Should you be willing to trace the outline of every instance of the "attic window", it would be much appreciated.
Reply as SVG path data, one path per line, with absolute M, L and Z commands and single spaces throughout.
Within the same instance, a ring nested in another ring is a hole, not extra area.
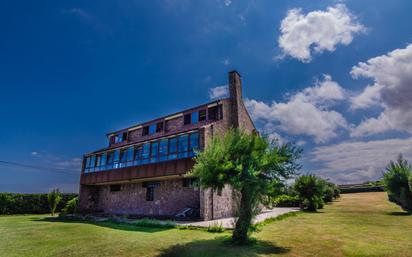
M 184 117 L 184 125 L 192 124 L 191 123 L 191 114 L 189 113 L 190 114 L 185 114 Z
M 158 122 L 156 125 L 156 133 L 162 132 L 163 130 L 163 122 Z
M 143 126 L 142 132 L 142 136 L 145 136 L 149 134 L 149 126 L 145 126 L 144 128 Z
M 200 110 L 199 113 L 199 120 L 198 118 L 199 122 L 201 121 L 205 121 L 206 119 L 206 110 Z

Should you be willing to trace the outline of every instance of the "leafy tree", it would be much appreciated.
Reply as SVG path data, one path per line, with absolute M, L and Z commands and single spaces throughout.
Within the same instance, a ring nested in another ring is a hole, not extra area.
M 386 170 L 384 174 L 383 180 L 385 188 L 388 194 L 389 200 L 395 203 L 405 210 L 405 211 L 412 212 L 412 191 L 410 185 L 412 174 L 412 168 L 410 164 L 400 155 L 396 162 L 392 161 L 387 165 Z
M 65 215 L 70 214 L 74 214 L 76 211 L 78 203 L 78 197 L 75 197 L 67 202 L 65 206 L 61 211 L 61 214 Z
M 294 187 L 302 203 L 301 208 L 310 211 L 315 211 L 320 208 L 323 208 L 324 202 L 323 198 L 325 190 L 325 181 L 312 174 L 307 175 L 302 175 L 297 178 L 295 182 Z
M 227 184 L 231 185 L 239 194 L 240 198 L 238 213 L 239 216 L 234 229 L 232 237 L 233 241 L 240 244 L 244 244 L 248 242 L 248 236 L 251 226 L 251 222 L 258 204 L 264 202 L 264 199 L 271 193 L 275 192 L 282 179 L 291 177 L 301 166 L 296 162 L 301 153 L 301 149 L 292 144 L 286 144 L 280 145 L 275 142 L 271 142 L 255 133 L 249 134 L 236 128 L 227 132 L 223 138 L 217 136 L 211 140 L 205 150 L 199 153 L 195 159 L 196 163 L 193 168 L 192 175 L 198 177 L 200 186 L 219 191 Z
M 53 189 L 48 195 L 48 200 L 51 213 L 52 216 L 54 216 L 55 211 L 58 205 L 62 198 L 61 194 L 60 193 L 58 187 L 57 189 Z

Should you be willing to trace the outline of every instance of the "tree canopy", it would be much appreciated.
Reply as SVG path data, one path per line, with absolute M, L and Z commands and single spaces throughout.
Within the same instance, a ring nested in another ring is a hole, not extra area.
M 193 168 L 192 175 L 198 177 L 201 186 L 219 191 L 227 184 L 231 185 L 233 189 L 240 193 L 239 216 L 233 235 L 233 240 L 242 243 L 246 243 L 248 238 L 247 236 L 253 216 L 253 211 L 257 204 L 262 202 L 264 197 L 271 193 L 283 180 L 291 177 L 300 169 L 300 165 L 297 161 L 301 154 L 302 150 L 291 143 L 279 144 L 275 141 L 270 142 L 266 137 L 262 137 L 255 133 L 249 134 L 241 130 L 233 129 L 226 133 L 224 137 L 214 137 L 208 144 L 204 151 L 199 153 L 195 159 L 196 163 Z

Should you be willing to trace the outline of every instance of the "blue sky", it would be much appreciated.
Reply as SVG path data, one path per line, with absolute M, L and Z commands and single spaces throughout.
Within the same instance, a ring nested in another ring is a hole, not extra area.
M 76 191 L 79 178 L 80 160 L 82 154 L 108 145 L 104 133 L 209 101 L 210 89 L 227 84 L 227 72 L 236 68 L 242 75 L 247 106 L 261 131 L 285 141 L 294 141 L 304 147 L 303 172 L 314 172 L 342 184 L 378 179 L 386 162 L 402 152 L 406 158 L 412 159 L 412 107 L 409 100 L 412 96 L 412 28 L 409 21 L 412 2 L 406 0 L 384 1 L 240 1 L 233 0 L 189 1 L 176 0 L 126 1 L 44 1 L 40 2 L 4 1 L 0 2 L 0 117 L 0 161 L 19 163 L 36 167 L 25 167 L 0 163 L 0 191 L 25 192 L 43 192 L 57 186 L 64 191 Z

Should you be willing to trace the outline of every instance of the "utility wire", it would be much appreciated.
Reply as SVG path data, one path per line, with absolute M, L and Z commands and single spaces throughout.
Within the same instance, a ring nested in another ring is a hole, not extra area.
M 50 171 L 54 172 L 55 171 L 64 173 L 72 175 L 78 175 L 80 170 L 64 169 L 65 168 L 53 167 L 48 167 L 33 165 L 26 164 L 13 162 L 6 161 L 0 160 L 0 164 L 22 167 L 39 170 L 42 171 Z

